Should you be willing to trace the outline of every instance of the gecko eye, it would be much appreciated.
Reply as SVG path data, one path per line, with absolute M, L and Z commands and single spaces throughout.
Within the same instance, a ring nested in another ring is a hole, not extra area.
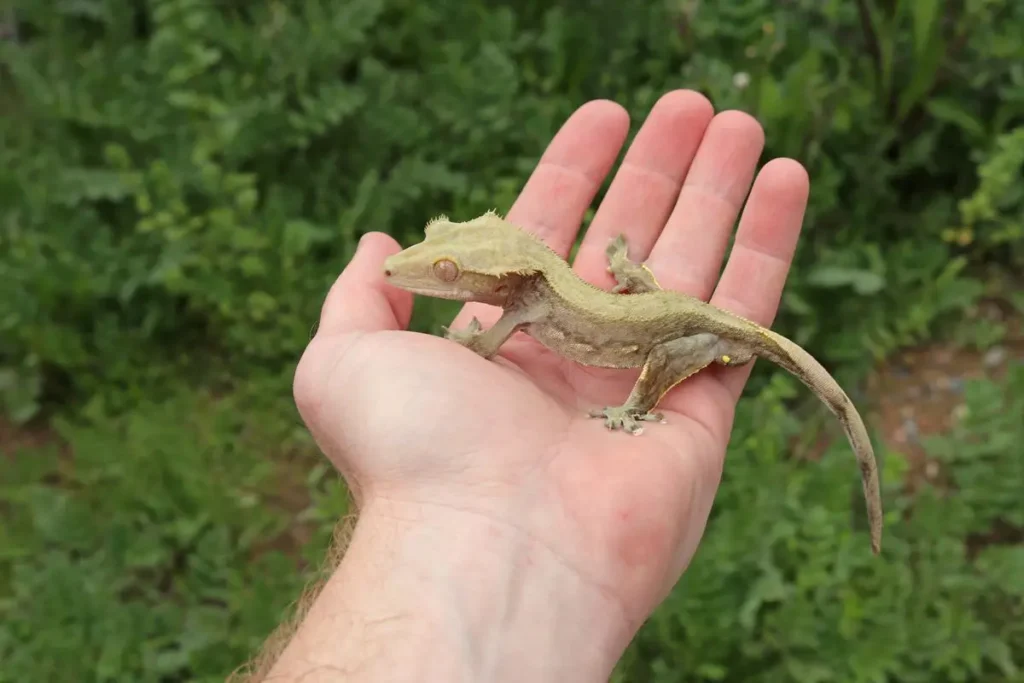
M 441 259 L 434 263 L 433 270 L 435 277 L 444 282 L 453 282 L 460 276 L 460 270 L 458 265 L 451 260 L 447 259 Z

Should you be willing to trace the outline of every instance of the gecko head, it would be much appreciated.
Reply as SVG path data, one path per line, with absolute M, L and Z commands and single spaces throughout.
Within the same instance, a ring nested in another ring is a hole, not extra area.
M 522 230 L 506 222 L 492 212 L 466 222 L 453 222 L 442 216 L 432 220 L 426 226 L 424 240 L 387 258 L 384 263 L 385 280 L 395 286 L 417 294 L 464 301 L 476 301 L 502 306 L 523 280 L 537 271 L 537 261 L 532 256 L 540 243 Z

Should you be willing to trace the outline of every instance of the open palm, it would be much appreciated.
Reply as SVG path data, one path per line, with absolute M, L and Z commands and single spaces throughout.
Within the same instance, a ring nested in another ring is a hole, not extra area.
M 672 390 L 659 405 L 667 424 L 649 423 L 641 436 L 606 429 L 601 420 L 587 418 L 588 409 L 622 403 L 638 373 L 584 368 L 559 358 L 522 333 L 512 337 L 490 361 L 450 341 L 407 331 L 413 296 L 384 284 L 381 263 L 400 246 L 386 234 L 369 233 L 327 297 L 318 330 L 295 373 L 295 396 L 300 412 L 322 449 L 344 475 L 361 506 L 385 499 L 483 517 L 514 530 L 620 603 L 629 621 L 642 620 L 674 584 L 691 559 L 702 534 L 720 478 L 735 405 L 751 368 L 709 368 Z M 675 91 L 660 98 L 634 140 L 581 245 L 573 265 L 582 278 L 608 289 L 615 283 L 606 271 L 605 246 L 618 232 L 626 233 L 632 260 L 645 260 L 664 288 L 681 290 L 768 326 L 773 320 L 809 195 L 807 174 L 796 161 L 772 160 L 754 177 L 764 141 L 760 124 L 740 111 L 714 114 L 711 104 L 697 92 Z M 567 256 L 585 214 L 628 134 L 628 118 L 621 106 L 597 100 L 578 109 L 553 140 L 506 218 L 541 236 L 553 249 Z M 461 329 L 475 315 L 487 328 L 501 312 L 492 307 L 469 303 L 451 326 Z M 739 216 L 736 241 L 722 276 L 718 278 L 730 235 Z

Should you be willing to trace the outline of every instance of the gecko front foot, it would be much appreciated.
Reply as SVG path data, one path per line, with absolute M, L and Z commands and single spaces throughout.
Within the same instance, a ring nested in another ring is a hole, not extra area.
M 612 406 L 597 410 L 590 410 L 588 416 L 594 418 L 604 418 L 606 427 L 611 430 L 621 429 L 635 435 L 639 435 L 643 430 L 641 423 L 645 421 L 664 422 L 664 416 L 660 413 L 646 412 L 624 406 Z
M 452 340 L 465 346 L 472 348 L 474 340 L 483 334 L 481 323 L 474 316 L 466 328 L 460 330 L 456 330 L 446 327 L 442 328 L 446 339 Z
M 456 342 L 464 347 L 485 358 L 489 358 L 496 353 L 500 344 L 503 339 L 497 339 L 497 345 L 493 327 L 490 331 L 484 331 L 480 322 L 474 317 L 466 327 L 460 330 L 454 330 L 447 327 L 443 328 L 445 338 Z

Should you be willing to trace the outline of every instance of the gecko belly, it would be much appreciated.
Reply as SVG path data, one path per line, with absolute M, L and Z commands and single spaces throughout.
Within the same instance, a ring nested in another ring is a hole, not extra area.
M 639 367 L 643 365 L 649 351 L 649 345 L 638 343 L 634 340 L 617 340 L 607 338 L 598 331 L 591 334 L 570 333 L 560 326 L 545 322 L 528 325 L 524 331 L 546 347 L 567 358 L 581 364 L 595 367 L 618 368 L 626 368 Z

